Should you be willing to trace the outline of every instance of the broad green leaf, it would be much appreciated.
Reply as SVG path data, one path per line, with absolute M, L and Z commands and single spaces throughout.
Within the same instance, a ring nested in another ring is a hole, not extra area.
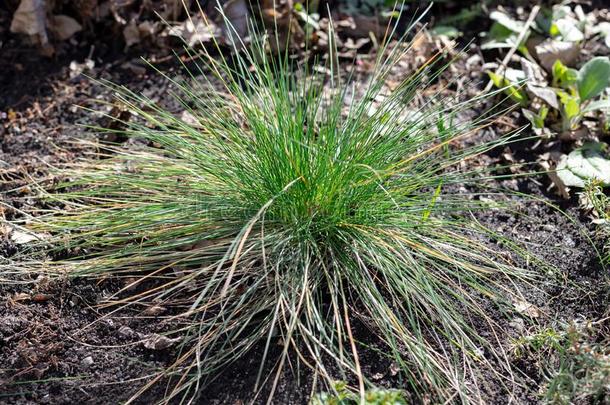
M 561 104 L 563 108 L 562 108 L 567 118 L 570 119 L 576 116 L 580 113 L 580 101 L 577 96 L 573 96 L 564 91 L 558 91 L 557 94 L 559 97 Z
M 513 85 L 512 85 L 506 89 L 507 94 L 515 101 L 521 105 L 527 105 L 528 103 L 528 98 L 526 94 L 523 90 L 523 89 L 518 88 Z
M 567 68 L 560 60 L 556 60 L 553 65 L 552 70 L 552 74 L 554 79 L 558 80 L 562 77 L 564 73 Z
M 543 106 L 538 113 L 532 111 L 524 108 L 522 111 L 524 115 L 530 122 L 533 128 L 540 129 L 544 128 L 544 121 L 546 117 L 549 109 L 545 106 Z
M 494 22 L 486 36 L 489 39 L 481 45 L 481 49 L 495 49 L 516 47 L 520 52 L 527 55 L 528 53 L 527 49 L 524 45 L 528 38 L 530 33 L 529 29 L 525 34 L 521 43 L 517 43 L 518 38 L 525 26 L 523 22 L 513 19 L 505 13 L 496 10 L 490 14 L 490 17 Z
M 527 57 L 530 57 L 531 55 L 528 48 L 527 47 L 523 41 L 522 43 L 517 46 L 517 50 L 523 55 Z
M 535 19 L 535 28 L 543 33 L 550 33 L 552 26 L 552 21 L 553 19 L 552 12 L 549 8 L 542 7 Z
M 490 18 L 499 24 L 513 32 L 519 34 L 525 28 L 525 24 L 523 22 L 516 20 L 512 18 L 508 15 L 500 11 L 497 10 L 490 13 Z
M 546 118 L 548 114 L 549 108 L 545 106 L 542 106 L 538 114 L 539 114 L 540 118 L 544 121 Z
M 552 25 L 557 29 L 563 40 L 571 42 L 578 42 L 584 40 L 584 35 L 578 28 L 575 21 L 571 19 L 567 18 L 562 18 L 558 20 Z
M 578 73 L 577 85 L 580 97 L 584 101 L 595 97 L 602 93 L 605 88 L 610 84 L 610 60 L 606 57 L 599 56 L 592 59 L 583 66 Z
M 604 186 L 610 186 L 610 160 L 607 151 L 607 145 L 597 142 L 595 143 L 588 143 L 573 151 L 567 156 L 564 155 L 560 161 L 557 168 L 557 174 L 566 186 L 584 187 L 588 181 L 595 180 L 599 181 Z
M 600 100 L 589 103 L 585 108 L 583 108 L 582 112 L 585 113 L 596 111 L 610 112 L 610 99 L 602 99 L 604 100 Z
M 452 26 L 448 26 L 441 25 L 437 26 L 436 26 L 430 30 L 430 33 L 435 36 L 443 36 L 447 37 L 451 39 L 456 38 L 462 35 L 462 33 L 456 28 Z
M 506 79 L 504 77 L 497 74 L 493 72 L 488 72 L 488 74 L 491 80 L 496 87 L 501 88 L 505 86 Z
M 549 29 L 549 34 L 553 37 L 559 36 L 561 33 L 556 23 L 552 23 Z
M 568 118 L 571 119 L 577 116 L 580 112 L 580 107 L 578 99 L 574 97 L 569 97 L 567 100 L 566 104 L 564 106 L 565 111 Z
M 513 31 L 498 23 L 493 23 L 487 35 L 490 40 L 500 41 L 504 41 L 510 36 L 515 34 Z
M 499 75 L 493 72 L 488 72 L 489 77 L 495 86 L 501 89 L 514 101 L 518 103 L 523 106 L 527 105 L 528 99 L 526 92 L 521 88 L 515 84 L 511 82 L 504 76 Z
M 494 23 L 487 35 L 488 40 L 481 45 L 481 49 L 485 50 L 490 49 L 496 49 L 518 47 L 523 46 L 529 36 L 525 34 L 525 36 L 520 44 L 517 44 L 519 34 L 514 32 L 500 24 Z
M 577 176 L 567 167 L 568 155 L 563 155 L 560 160 L 557 166 L 556 171 L 557 175 L 565 186 L 572 187 L 577 187 L 584 188 L 586 184 L 585 180 Z
M 552 70 L 553 79 L 553 83 L 555 86 L 559 86 L 563 88 L 567 88 L 576 83 L 578 76 L 578 71 L 574 69 L 568 67 L 563 64 L 558 58 L 553 65 Z

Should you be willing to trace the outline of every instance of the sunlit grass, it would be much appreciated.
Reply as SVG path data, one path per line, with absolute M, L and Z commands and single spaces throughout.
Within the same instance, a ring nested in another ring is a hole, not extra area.
M 127 124 L 125 134 L 148 142 L 137 148 L 106 146 L 98 158 L 75 164 L 60 173 L 65 180 L 48 198 L 64 207 L 33 219 L 32 229 L 51 232 L 55 252 L 70 252 L 69 259 L 50 261 L 44 265 L 77 276 L 110 274 L 137 278 L 113 297 L 115 304 L 142 309 L 152 305 L 163 306 L 186 326 L 169 333 L 184 339 L 175 363 L 165 372 L 172 377 L 167 399 L 192 399 L 209 379 L 257 345 L 265 347 L 256 387 L 267 386 L 272 394 L 289 358 L 309 366 L 331 390 L 333 379 L 353 381 L 362 394 L 370 382 L 363 373 L 352 322 L 360 321 L 384 344 L 389 358 L 396 363 L 411 389 L 417 394 L 467 400 L 477 389 L 469 382 L 483 365 L 511 380 L 498 337 L 492 342 L 478 335 L 473 321 L 493 331 L 496 326 L 481 305 L 484 301 L 494 302 L 511 293 L 510 278 L 529 275 L 489 241 L 492 234 L 473 219 L 469 212 L 483 205 L 458 187 L 480 183 L 489 173 L 463 169 L 462 163 L 509 140 L 455 148 L 493 118 L 491 113 L 473 121 L 460 119 L 462 112 L 480 102 L 455 103 L 436 94 L 414 109 L 413 98 L 441 73 L 435 59 L 396 88 L 390 96 L 381 97 L 385 79 L 410 46 L 404 40 L 380 50 L 374 71 L 364 83 L 333 73 L 311 73 L 310 66 L 265 53 L 262 39 L 229 60 L 205 54 L 200 69 L 187 81 L 174 81 L 174 97 L 197 122 L 184 121 L 144 96 L 115 85 L 117 102 L 136 116 Z M 327 72 L 341 72 L 331 51 Z M 280 343 L 281 355 L 270 357 L 269 348 Z M 222 89 L 208 81 L 213 76 Z M 263 371 L 269 363 L 276 372 Z

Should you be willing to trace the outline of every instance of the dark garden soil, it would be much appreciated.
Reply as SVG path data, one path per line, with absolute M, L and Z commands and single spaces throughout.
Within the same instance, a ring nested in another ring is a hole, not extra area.
M 122 280 L 94 280 L 52 279 L 29 272 L 15 261 L 15 273 L 0 279 L 0 403 L 21 404 L 32 403 L 55 404 L 112 404 L 126 401 L 157 372 L 170 364 L 178 348 L 153 348 L 145 343 L 171 326 L 152 317 L 136 317 L 126 311 L 116 312 L 97 306 L 108 296 L 124 285 Z M 87 149 L 72 143 L 73 138 L 95 139 L 95 134 L 76 124 L 109 125 L 101 115 L 85 111 L 74 106 L 101 108 L 94 100 L 112 100 L 111 92 L 79 73 L 85 58 L 90 54 L 96 65 L 85 73 L 96 78 L 105 78 L 146 94 L 178 114 L 181 109 L 166 98 L 169 82 L 138 62 L 136 53 L 126 55 L 111 51 L 108 46 L 81 46 L 53 59 L 40 56 L 35 49 L 24 48 L 1 27 L 0 38 L 4 43 L 0 51 L 0 165 L 1 215 L 8 220 L 19 218 L 21 212 L 41 208 L 32 181 L 49 181 L 49 167 L 81 158 Z M 595 248 L 599 247 L 588 217 L 578 206 L 576 195 L 569 200 L 561 199 L 550 189 L 546 175 L 495 182 L 494 186 L 529 194 L 535 198 L 504 197 L 514 201 L 514 211 L 492 210 L 476 215 L 484 224 L 523 244 L 536 256 L 557 269 L 556 274 L 542 277 L 535 285 L 519 285 L 524 301 L 532 305 L 525 314 L 514 311 L 507 319 L 491 308 L 507 331 L 501 338 L 507 349 L 513 340 L 535 329 L 580 320 L 599 320 L 610 315 L 608 305 L 608 279 L 599 263 Z M 262 352 L 255 350 L 251 355 L 236 362 L 201 391 L 201 404 L 242 404 L 254 400 L 252 390 Z M 312 388 L 311 374 L 298 368 L 283 373 L 274 404 L 305 404 L 310 396 Z M 534 359 L 514 359 L 514 366 L 523 372 L 523 385 L 511 389 L 516 403 L 538 403 L 543 376 L 542 366 Z M 508 150 L 492 151 L 473 164 L 501 165 L 511 161 L 533 161 L 537 155 L 531 151 L 533 140 L 512 144 Z M 361 361 L 367 374 L 379 385 L 401 388 L 390 363 L 365 350 Z M 480 53 L 475 46 L 446 73 L 479 80 L 482 66 L 469 57 Z M 499 124 L 478 134 L 474 142 L 498 136 L 524 124 L 509 113 Z M 508 392 L 491 379 L 481 387 L 485 403 L 507 403 Z M 162 400 L 166 386 L 162 381 L 137 399 L 136 403 L 151 403 Z M 10 260 L 20 249 L 4 233 L 0 233 L 0 254 Z M 607 321 L 596 328 L 594 340 L 610 333 L 610 326 Z M 177 74 L 178 65 L 170 60 L 161 65 L 163 70 Z M 6 25 L 7 16 L 0 13 L 0 27 Z M 366 340 L 368 333 L 362 326 L 360 333 Z M 395 72 L 399 81 L 405 70 Z M 264 392 L 254 402 L 265 400 Z M 166 55 L 151 55 L 159 60 Z

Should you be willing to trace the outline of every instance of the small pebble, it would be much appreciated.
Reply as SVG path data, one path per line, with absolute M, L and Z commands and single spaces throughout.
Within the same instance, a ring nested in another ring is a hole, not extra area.
M 94 364 L 94 361 L 92 357 L 90 356 L 88 356 L 83 359 L 82 358 L 81 365 L 88 367 Z

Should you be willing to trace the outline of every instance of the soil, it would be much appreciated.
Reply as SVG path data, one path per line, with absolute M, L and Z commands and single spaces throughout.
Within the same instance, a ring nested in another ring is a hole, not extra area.
M 143 319 L 125 311 L 115 312 L 99 307 L 99 303 L 122 286 L 121 280 L 51 279 L 27 271 L 20 262 L 13 262 L 15 272 L 0 276 L 0 404 L 124 403 L 157 371 L 166 367 L 176 354 L 177 348 L 150 349 L 142 341 L 163 331 L 170 326 L 152 319 Z M 3 217 L 8 220 L 19 218 L 21 210 L 30 212 L 41 208 L 30 185 L 33 179 L 43 182 L 49 180 L 49 167 L 83 157 L 88 150 L 71 142 L 75 138 L 95 139 L 95 135 L 78 124 L 108 125 L 103 116 L 76 107 L 101 108 L 94 100 L 112 100 L 111 91 L 75 71 L 73 61 L 82 63 L 92 48 L 87 44 L 53 59 L 41 57 L 35 49 L 25 48 L 0 27 L 0 165 Z M 533 254 L 556 269 L 557 273 L 546 277 L 536 285 L 517 285 L 526 301 L 538 310 L 535 318 L 513 314 L 511 318 L 498 318 L 506 327 L 507 335 L 503 337 L 506 344 L 535 327 L 552 326 L 580 319 L 597 320 L 608 316 L 608 276 L 600 265 L 595 249 L 600 243 L 587 238 L 594 233 L 589 219 L 578 206 L 577 199 L 563 200 L 549 190 L 549 181 L 544 175 L 532 178 L 504 180 L 490 185 L 533 195 L 519 200 L 514 211 L 494 210 L 477 214 L 484 224 L 526 245 Z M 95 66 L 86 73 L 95 78 L 105 78 L 157 99 L 169 109 L 179 110 L 165 98 L 169 82 L 137 61 L 139 54 L 93 51 Z M 256 349 L 248 357 L 239 360 L 203 389 L 200 396 L 202 404 L 238 404 L 263 401 L 265 393 L 254 399 L 252 388 L 263 351 Z M 279 404 L 305 404 L 311 395 L 312 382 L 308 371 L 285 370 L 274 400 Z M 514 366 L 522 370 L 528 385 L 514 389 L 516 403 L 537 403 L 544 371 L 536 364 L 516 360 Z M 364 351 L 362 362 L 368 375 L 382 375 L 376 381 L 379 385 L 400 388 L 399 381 L 392 377 L 391 365 L 371 351 Z M 510 150 L 492 151 L 481 158 L 486 164 L 501 164 L 508 154 L 517 161 L 534 161 L 537 154 L 532 151 L 533 140 L 510 145 Z M 477 141 L 495 137 L 524 123 L 509 114 L 504 122 L 478 135 Z M 492 381 L 482 388 L 486 403 L 506 403 L 507 392 Z M 448 72 L 477 79 L 481 67 L 467 67 L 465 60 L 479 51 L 475 47 Z M 137 399 L 135 403 L 153 403 L 162 400 L 166 386 L 162 381 Z M 10 262 L 20 248 L 0 234 L 0 254 Z M 161 66 L 171 74 L 179 74 L 178 64 L 170 61 Z M 7 14 L 0 11 L 0 26 L 6 26 Z M 599 337 L 610 330 L 607 323 L 600 330 Z M 162 58 L 158 54 L 144 56 Z M 546 203 L 556 204 L 562 211 Z

